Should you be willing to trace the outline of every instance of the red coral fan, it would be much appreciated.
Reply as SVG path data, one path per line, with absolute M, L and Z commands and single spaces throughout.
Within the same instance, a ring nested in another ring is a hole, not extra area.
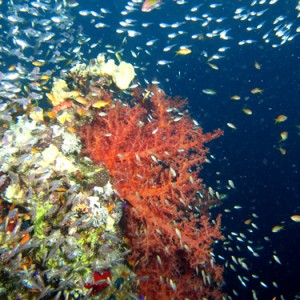
M 151 88 L 144 98 L 136 94 L 137 103 L 131 107 L 118 102 L 107 110 L 107 116 L 97 118 L 81 129 L 81 136 L 85 145 L 85 152 L 96 162 L 105 164 L 113 177 L 115 190 L 128 202 L 124 217 L 125 230 L 132 252 L 129 259 L 140 279 L 139 289 L 141 295 L 147 296 L 147 299 L 221 299 L 222 268 L 212 263 L 211 248 L 214 240 L 222 238 L 220 231 L 220 217 L 214 223 L 210 221 L 207 209 L 211 203 L 199 177 L 200 171 L 208 150 L 204 144 L 221 135 L 221 130 L 204 134 L 201 128 L 197 128 L 189 115 L 183 108 L 187 102 L 169 99 L 159 88 Z M 202 199 L 197 192 L 207 195 Z

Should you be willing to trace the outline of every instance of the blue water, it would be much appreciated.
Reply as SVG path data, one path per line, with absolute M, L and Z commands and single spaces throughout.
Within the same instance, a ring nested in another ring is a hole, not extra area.
M 244 232 L 257 250 L 260 256 L 255 258 L 248 250 L 228 252 L 218 245 L 215 252 L 229 259 L 231 255 L 246 258 L 249 271 L 237 267 L 237 272 L 225 267 L 225 290 L 236 299 L 251 299 L 251 289 L 255 290 L 259 299 L 270 299 L 284 295 L 285 299 L 293 299 L 299 293 L 300 265 L 299 245 L 300 245 L 299 225 L 290 220 L 291 215 L 300 213 L 300 156 L 299 129 L 295 126 L 300 124 L 299 96 L 300 92 L 299 78 L 300 74 L 300 48 L 299 37 L 277 48 L 273 48 L 261 40 L 262 33 L 250 34 L 259 40 L 259 42 L 244 46 L 238 46 L 236 41 L 249 38 L 245 29 L 248 24 L 227 19 L 225 27 L 233 27 L 229 34 L 235 38 L 227 41 L 205 39 L 201 41 L 190 39 L 191 34 L 202 31 L 196 25 L 179 28 L 188 32 L 180 37 L 180 45 L 192 45 L 192 53 L 187 56 L 176 56 L 161 51 L 162 48 L 177 41 L 168 40 L 166 32 L 174 32 L 154 25 L 144 29 L 141 36 L 135 39 L 129 39 L 125 49 L 145 44 L 148 40 L 159 39 L 149 51 L 151 56 L 144 53 L 138 57 L 138 63 L 151 62 L 145 74 L 137 72 L 141 79 L 144 75 L 149 80 L 156 78 L 161 81 L 161 87 L 169 94 L 189 98 L 189 111 L 207 132 L 218 127 L 224 129 L 224 136 L 210 144 L 211 153 L 217 158 L 212 164 L 206 165 L 202 175 L 207 184 L 214 187 L 218 186 L 218 179 L 224 186 L 228 179 L 233 179 L 237 189 L 228 191 L 228 197 L 222 206 L 212 213 L 223 212 L 223 219 L 224 235 L 234 232 Z M 148 14 L 137 12 L 129 16 L 138 22 L 171 23 L 181 19 L 186 12 L 184 6 L 177 5 L 172 1 L 166 1 L 160 10 L 155 10 Z M 271 21 L 281 14 L 287 14 L 298 23 L 293 4 L 289 1 L 276 4 L 262 19 L 266 21 L 266 27 L 275 27 Z M 204 57 L 199 54 L 203 51 L 213 52 L 225 45 L 231 47 L 225 54 L 223 59 L 211 62 L 219 66 L 218 71 L 209 68 Z M 259 217 L 253 220 L 259 229 L 252 234 L 246 234 L 247 227 L 243 222 L 251 217 L 251 213 L 256 213 Z M 237 7 L 236 3 L 220 10 L 219 16 L 230 18 Z M 288 131 L 289 137 L 281 145 L 288 152 L 283 156 L 278 150 L 281 131 Z M 289 116 L 286 122 L 274 125 L 274 119 L 281 114 Z M 174 60 L 169 66 L 157 67 L 156 62 L 161 59 Z M 239 282 L 237 275 L 246 276 L 250 280 L 245 288 Z M 217 91 L 217 95 L 211 96 L 201 93 L 206 87 Z M 278 233 L 271 233 L 272 227 L 282 224 L 286 229 Z M 252 95 L 250 91 L 256 87 L 263 89 L 263 94 Z M 131 52 L 124 50 L 124 60 L 132 62 Z M 245 106 L 254 112 L 250 117 L 241 111 Z M 271 256 L 275 253 L 280 258 L 282 265 L 277 264 Z M 239 101 L 231 101 L 230 97 L 237 94 L 243 98 Z M 233 131 L 225 125 L 229 122 L 233 123 L 238 129 Z M 261 70 L 254 69 L 255 60 L 261 64 Z M 267 284 L 269 288 L 261 287 L 260 280 Z M 234 205 L 243 206 L 240 210 L 233 210 Z M 278 282 L 278 288 L 272 287 L 272 281 Z M 114 41 L 117 45 L 121 37 L 116 36 Z M 238 292 L 239 296 L 233 296 L 233 288 Z M 225 208 L 231 209 L 232 213 L 224 213 Z M 258 275 L 259 279 L 250 278 L 252 274 Z M 111 10 L 116 13 L 120 7 L 116 7 Z M 269 237 L 270 241 L 266 241 L 263 237 Z M 205 0 L 204 7 L 210 3 Z

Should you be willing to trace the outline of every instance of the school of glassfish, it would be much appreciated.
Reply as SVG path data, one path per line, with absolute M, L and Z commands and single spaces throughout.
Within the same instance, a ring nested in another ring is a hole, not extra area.
M 125 58 L 133 64 L 138 78 L 124 93 L 130 95 L 130 89 L 147 84 L 158 85 L 167 78 L 160 78 L 161 69 L 170 68 L 180 59 L 193 56 L 205 60 L 208 68 L 217 72 L 222 71 L 222 59 L 229 55 L 232 48 L 263 44 L 273 48 L 279 48 L 299 37 L 300 2 L 294 1 L 290 11 L 274 16 L 272 14 L 280 0 L 254 0 L 242 6 L 220 1 L 212 2 L 206 1 L 202 2 L 183 0 L 166 1 L 156 0 L 129 0 L 120 11 L 112 12 L 115 7 L 96 3 L 94 10 L 86 9 L 84 5 L 74 0 L 63 0 L 25 1 L 10 0 L 0 2 L 0 118 L 6 122 L 11 120 L 13 115 L 17 114 L 17 110 L 13 103 L 18 105 L 39 119 L 39 108 L 31 109 L 33 105 L 40 104 L 51 96 L 50 89 L 53 78 L 66 71 L 68 67 L 82 61 L 87 61 L 87 57 L 97 53 L 107 53 L 109 57 L 120 62 Z M 228 257 L 214 253 L 215 259 L 223 262 L 224 266 L 235 274 L 241 286 L 246 288 L 252 280 L 258 282 L 261 288 L 279 288 L 276 282 L 251 273 L 248 253 L 252 259 L 259 257 L 262 250 L 252 239 L 253 232 L 260 230 L 254 221 L 259 217 L 253 212 L 250 218 L 244 221 L 245 228 L 240 232 L 231 232 L 223 242 Z M 288 131 L 281 127 L 277 142 L 279 153 L 286 156 L 285 142 L 289 136 Z M 37 275 L 34 281 L 25 280 L 20 283 L 32 290 L 46 289 Z M 201 94 L 212 98 L 218 95 L 217 87 L 206 87 L 201 89 Z M 288 116 L 278 112 L 273 119 L 274 127 L 288 120 Z M 256 97 L 263 97 L 264 87 L 254 87 L 247 94 Z M 226 198 L 225 192 L 209 187 L 209 193 L 221 200 Z M 180 19 L 175 19 L 168 8 L 169 4 L 182 10 Z M 162 11 L 166 12 L 165 19 L 158 23 L 151 19 L 151 15 Z M 233 91 L 228 101 L 243 101 L 244 97 Z M 245 105 L 241 113 L 250 117 L 256 110 Z M 285 225 L 274 225 L 269 232 L 275 234 L 285 229 Z M 233 131 L 240 129 L 232 120 L 223 125 Z M 236 188 L 233 180 L 229 180 L 224 189 L 232 191 Z M 97 35 L 90 35 L 83 22 L 97 30 Z M 274 251 L 271 256 L 275 264 L 282 264 L 281 260 Z M 238 288 L 225 298 L 228 299 L 239 297 Z M 292 223 L 300 223 L 300 216 L 295 214 L 290 217 Z M 258 72 L 263 68 L 259 60 L 252 65 Z M 231 209 L 226 209 L 225 214 L 242 209 L 238 204 Z M 257 290 L 251 289 L 252 299 L 259 299 Z M 57 193 L 69 193 L 69 190 L 60 191 L 58 186 L 52 189 Z M 26 234 L 18 247 L 26 246 Z M 160 31 L 160 36 L 152 36 L 153 29 Z M 153 57 L 153 51 L 160 53 L 159 57 Z M 215 46 L 211 46 L 210 41 L 217 41 Z M 270 237 L 264 237 L 266 242 L 270 242 Z M 276 299 L 286 299 L 282 294 Z M 13 222 L 19 222 L 12 215 Z M 241 255 L 230 254 L 238 251 Z M 44 128 L 36 131 L 44 133 Z M 242 254 L 247 253 L 247 260 Z M 65 276 L 70 276 L 64 269 Z M 2 127 L 1 134 L 6 129 Z

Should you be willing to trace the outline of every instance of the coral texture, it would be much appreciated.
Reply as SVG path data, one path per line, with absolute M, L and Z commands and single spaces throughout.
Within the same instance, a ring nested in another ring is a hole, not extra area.
M 106 110 L 107 115 L 95 118 L 90 124 L 83 127 L 80 134 L 84 142 L 85 153 L 97 163 L 104 163 L 113 178 L 114 188 L 118 195 L 127 202 L 124 217 L 124 226 L 127 240 L 132 251 L 129 260 L 139 278 L 139 290 L 141 296 L 147 296 L 147 299 L 221 299 L 222 267 L 214 264 L 211 253 L 214 240 L 223 238 L 220 232 L 220 216 L 215 221 L 210 220 L 208 209 L 213 201 L 205 189 L 198 175 L 205 160 L 208 149 L 204 144 L 221 135 L 221 130 L 204 134 L 201 128 L 197 127 L 184 108 L 186 101 L 173 100 L 165 96 L 163 91 L 153 86 L 143 93 L 137 90 L 134 95 L 135 102 L 130 106 L 117 102 Z

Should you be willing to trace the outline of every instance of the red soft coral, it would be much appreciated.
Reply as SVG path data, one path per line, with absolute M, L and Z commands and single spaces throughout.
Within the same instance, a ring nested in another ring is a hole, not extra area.
M 81 135 L 85 145 L 85 152 L 96 162 L 106 164 L 114 180 L 114 187 L 118 194 L 130 204 L 126 208 L 124 219 L 125 228 L 132 252 L 129 259 L 134 265 L 136 273 L 143 278 L 139 286 L 141 295 L 146 295 L 148 299 L 199 299 L 213 297 L 217 299 L 223 297 L 219 287 L 222 283 L 222 268 L 212 264 L 211 249 L 213 241 L 221 238 L 219 217 L 214 224 L 209 220 L 207 209 L 211 203 L 199 177 L 201 166 L 205 161 L 207 150 L 204 144 L 221 135 L 221 130 L 204 134 L 201 128 L 197 128 L 187 112 L 182 109 L 186 102 L 169 99 L 159 88 L 150 88 L 149 99 L 143 99 L 131 107 L 118 102 L 107 110 L 107 116 L 97 118 L 90 124 L 81 129 Z M 201 190 L 206 199 L 201 199 L 196 193 Z

